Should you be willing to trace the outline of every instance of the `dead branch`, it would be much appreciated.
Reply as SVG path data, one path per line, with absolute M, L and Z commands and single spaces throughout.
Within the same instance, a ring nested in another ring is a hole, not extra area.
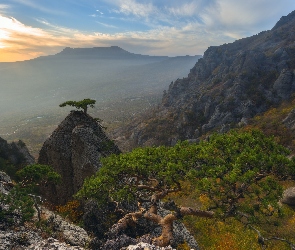
M 40 223 L 41 219 L 41 211 L 42 213 L 41 208 L 41 206 L 39 207 L 37 199 L 38 197 L 40 203 L 42 201 L 42 197 L 40 196 L 35 195 L 31 194 L 28 194 L 29 196 L 33 198 L 34 202 L 34 206 L 37 211 L 38 220 Z
M 113 225 L 108 234 L 109 236 L 113 236 L 117 235 L 121 232 L 125 230 L 128 226 L 134 227 L 135 226 L 138 219 L 144 215 L 142 214 L 146 211 L 142 209 L 139 210 L 141 211 L 126 214 L 126 215 L 115 224 Z
M 196 209 L 189 207 L 181 207 L 180 210 L 180 214 L 183 216 L 188 215 L 192 215 L 200 217 L 204 217 L 211 218 L 214 216 L 214 212 L 212 211 L 207 211 Z
M 151 212 L 152 207 L 148 212 L 147 211 L 144 215 L 145 218 L 152 221 L 162 227 L 162 234 L 158 237 L 153 239 L 153 243 L 158 246 L 163 247 L 168 246 L 170 243 L 173 237 L 173 221 L 174 221 L 180 218 L 179 217 L 187 215 L 195 215 L 195 216 L 211 218 L 213 217 L 214 213 L 213 211 L 205 211 L 188 207 L 180 207 L 178 212 L 169 214 L 164 217 L 162 217 L 158 215 Z

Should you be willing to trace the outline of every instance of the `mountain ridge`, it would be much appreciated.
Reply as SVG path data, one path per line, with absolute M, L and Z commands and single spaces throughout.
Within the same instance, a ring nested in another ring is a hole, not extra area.
M 271 31 L 263 31 L 256 35 L 238 40 L 232 43 L 209 47 L 205 52 L 203 58 L 199 59 L 186 78 L 175 80 L 164 93 L 161 104 L 155 109 L 134 121 L 125 128 L 114 132 L 114 138 L 123 133 L 133 146 L 144 146 L 164 144 L 173 145 L 177 140 L 196 139 L 212 130 L 223 132 L 239 124 L 246 124 L 248 119 L 265 111 L 272 106 L 278 105 L 282 102 L 290 99 L 295 90 L 295 10 L 286 17 L 281 18 Z

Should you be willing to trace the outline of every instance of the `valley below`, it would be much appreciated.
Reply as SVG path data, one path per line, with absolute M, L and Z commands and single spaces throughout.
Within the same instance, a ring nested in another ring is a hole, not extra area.
M 131 118 L 147 109 L 160 103 L 163 92 L 174 79 L 186 77 L 193 66 L 201 56 L 185 56 L 173 57 L 149 56 L 134 54 L 115 46 L 102 48 L 76 49 L 67 48 L 55 55 L 37 58 L 29 61 L 10 63 L 0 63 L 0 70 L 1 74 L 0 81 L 2 88 L 0 93 L 1 107 L 0 136 L 9 141 L 22 139 L 36 158 L 40 149 L 45 140 L 72 108 L 60 108 L 59 104 L 68 100 L 81 100 L 85 98 L 91 98 L 96 100 L 95 108 L 88 112 L 94 117 L 98 117 L 103 120 L 103 124 L 110 129 L 123 124 Z

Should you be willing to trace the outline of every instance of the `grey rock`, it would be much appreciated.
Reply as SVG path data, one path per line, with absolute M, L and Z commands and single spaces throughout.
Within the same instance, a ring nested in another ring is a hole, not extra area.
M 4 231 L 0 231 L 0 240 L 1 244 L 0 245 L 0 250 L 25 249 L 26 249 L 31 245 L 37 244 L 37 242 L 42 241 L 41 237 L 36 231 L 30 230 L 24 227 L 19 227 L 17 231 L 15 230 L 9 229 Z
M 135 245 L 130 245 L 126 248 L 121 248 L 121 250 L 176 250 L 171 247 L 172 246 L 164 247 L 157 247 L 157 246 L 146 243 L 141 242 Z
M 47 221 L 47 225 L 51 227 L 57 235 L 58 232 L 62 233 L 65 242 L 73 246 L 77 246 L 84 247 L 90 242 L 90 238 L 87 233 L 84 229 L 66 221 L 60 216 L 44 208 L 42 210 L 43 216 Z
M 43 196 L 49 201 L 55 204 L 65 204 L 81 187 L 85 178 L 94 174 L 100 168 L 100 157 L 120 153 L 120 151 L 116 145 L 108 138 L 99 123 L 90 116 L 81 111 L 72 111 L 44 143 L 40 151 L 38 163 L 52 166 L 62 177 L 62 180 L 61 184 L 42 187 Z
M 283 196 L 281 202 L 292 206 L 295 206 L 295 187 L 291 187 L 287 189 L 283 192 Z
M 17 211 L 11 212 L 11 215 L 5 215 L 10 217 L 10 223 L 7 223 L 0 221 L 0 250 L 25 249 L 84 249 L 91 240 L 85 230 L 64 220 L 64 219 L 41 206 L 43 220 L 47 227 L 51 229 L 50 238 L 44 240 L 42 229 L 35 227 L 34 224 L 23 224 L 21 220 L 21 215 Z M 0 203 L 0 209 L 4 210 L 9 208 Z M 37 215 L 35 215 L 32 221 L 33 222 L 37 221 Z M 63 239 L 64 242 L 60 242 L 58 239 Z M 10 224 L 12 219 L 13 224 Z
M 8 161 L 12 164 L 16 166 L 18 169 L 23 167 L 27 165 L 30 165 L 35 163 L 35 159 L 34 158 L 30 153 L 24 142 L 20 140 L 17 142 L 8 143 L 7 141 L 1 138 L 0 139 L 0 157 Z
M 115 239 L 111 239 L 107 240 L 107 241 L 102 248 L 102 250 L 120 250 L 120 249 L 125 247 L 129 245 L 136 244 L 136 240 L 124 234 L 120 235 L 116 238 Z
M 292 71 L 285 69 L 280 73 L 280 75 L 274 83 L 273 88 L 277 93 L 278 96 L 284 100 L 290 98 L 291 93 L 294 91 L 294 87 L 295 83 L 294 75 Z
M 4 172 L 0 171 L 0 193 L 4 194 L 8 194 L 12 187 L 11 185 L 12 183 L 10 177 Z
M 282 122 L 289 128 L 293 130 L 295 129 L 295 109 L 293 109 Z
M 83 250 L 86 248 L 76 246 L 72 246 L 63 242 L 59 242 L 59 241 L 53 238 L 49 238 L 45 240 L 43 240 L 35 244 L 29 246 L 25 249 L 32 250 L 70 250 Z

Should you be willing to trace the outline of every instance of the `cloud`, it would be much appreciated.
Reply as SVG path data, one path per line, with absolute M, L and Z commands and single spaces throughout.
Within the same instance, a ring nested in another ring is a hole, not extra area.
M 0 4 L 0 9 L 8 9 L 10 6 L 6 4 Z
M 10 61 L 30 59 L 40 55 L 55 54 L 65 47 L 86 47 L 105 46 L 118 45 L 132 52 L 143 53 L 142 48 L 145 48 L 145 54 L 156 54 L 160 55 L 171 54 L 187 54 L 187 47 L 194 48 L 192 51 L 197 51 L 195 43 L 195 33 L 190 31 L 195 27 L 189 27 L 182 29 L 164 27 L 144 32 L 119 32 L 114 34 L 92 33 L 84 33 L 80 31 L 56 26 L 45 20 L 37 20 L 48 27 L 48 30 L 27 26 L 13 18 L 0 15 L 0 61 Z M 205 44 L 199 43 L 199 54 L 204 48 Z
M 57 15 L 67 15 L 67 12 L 58 10 L 50 9 L 51 8 L 46 8 L 43 6 L 34 2 L 33 0 L 12 0 L 10 1 L 16 2 L 23 5 L 30 7 L 34 9 L 36 9 L 42 12 Z
M 54 54 L 60 51 L 65 47 L 91 47 L 116 45 L 135 53 L 158 55 L 171 55 L 202 54 L 210 46 L 231 42 L 237 39 L 258 33 L 263 30 L 271 28 L 283 13 L 288 13 L 288 8 L 282 6 L 290 6 L 291 0 L 284 0 L 280 2 L 265 0 L 258 1 L 254 0 L 245 1 L 227 0 L 194 0 L 185 0 L 181 1 L 169 0 L 169 5 L 158 5 L 156 0 L 144 0 L 140 2 L 135 0 L 114 0 L 106 9 L 112 9 L 116 11 L 111 17 L 107 11 L 102 22 L 96 22 L 96 27 L 92 28 L 92 32 L 87 32 L 52 23 L 45 19 L 37 19 L 39 28 L 26 25 L 12 17 L 8 17 L 1 13 L 1 9 L 9 8 L 9 6 L 0 5 L 0 61 L 9 61 L 29 59 L 42 55 Z M 141 22 L 148 27 L 140 31 L 134 29 L 124 32 L 118 32 L 121 23 Z M 107 33 L 95 32 L 98 24 L 112 29 Z M 33 1 L 15 0 L 29 3 Z M 106 21 L 113 18 L 111 24 Z M 102 9 L 99 7 L 94 10 Z M 99 15 L 99 11 L 95 12 Z
M 96 12 L 97 12 L 102 15 L 104 14 L 104 13 L 97 9 Z
M 158 12 L 157 9 L 151 2 L 147 3 L 139 3 L 135 0 L 117 0 L 113 2 L 118 6 L 118 9 L 112 10 L 117 13 L 121 13 L 125 15 L 135 15 L 133 16 L 148 18 L 150 15 L 155 14 Z
M 177 1 L 177 3 L 170 6 L 165 7 L 166 11 L 167 9 L 167 14 L 174 16 L 183 17 L 197 17 L 203 10 L 206 6 L 210 5 L 215 1 L 209 0 L 198 0 L 194 1 Z
M 237 39 L 258 33 L 263 30 L 271 29 L 281 16 L 284 12 L 288 14 L 287 9 L 292 10 L 292 7 L 290 6 L 291 0 L 272 1 L 264 0 L 257 1 L 257 0 L 240 1 L 232 0 L 221 0 L 205 9 L 203 13 L 201 13 L 201 17 L 207 30 L 213 32 L 223 33 L 233 38 Z M 295 5 L 293 1 L 293 9 Z
M 119 27 L 112 25 L 108 24 L 96 21 L 96 23 L 97 23 L 105 27 L 109 28 L 113 28 L 117 29 Z

